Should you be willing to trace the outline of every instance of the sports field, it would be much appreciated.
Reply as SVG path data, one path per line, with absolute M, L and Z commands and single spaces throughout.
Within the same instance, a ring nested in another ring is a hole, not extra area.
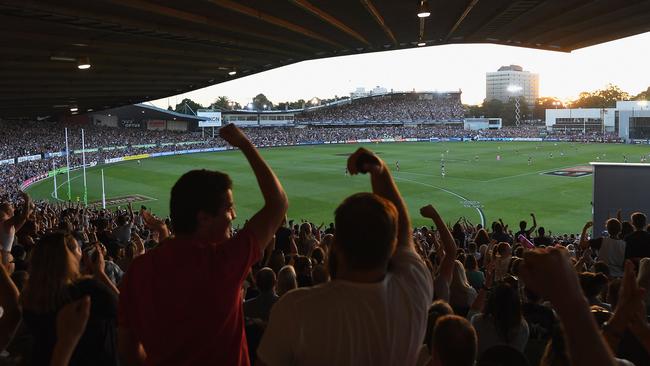
M 554 232 L 578 232 L 591 215 L 592 176 L 582 171 L 589 161 L 623 162 L 625 154 L 631 163 L 639 163 L 642 155 L 650 153 L 650 147 L 640 145 L 516 142 L 454 142 L 450 143 L 391 143 L 362 145 L 378 153 L 389 165 L 417 225 L 427 223 L 418 214 L 419 207 L 430 202 L 436 205 L 446 221 L 454 222 L 462 215 L 473 223 L 488 222 L 501 218 L 514 228 L 520 219 L 528 219 L 531 212 L 536 212 L 539 224 Z M 237 215 L 236 224 L 240 224 L 261 206 L 261 197 L 254 177 L 241 153 L 237 151 L 175 156 L 142 160 L 140 165 L 133 161 L 86 170 L 90 202 L 101 202 L 101 187 L 100 168 L 104 169 L 107 200 L 124 206 L 119 197 L 138 196 L 142 201 L 133 206 L 145 205 L 160 216 L 168 215 L 169 190 L 180 175 L 191 169 L 205 168 L 227 172 L 233 179 Z M 290 199 L 289 218 L 298 221 L 303 218 L 319 223 L 332 221 L 334 209 L 343 198 L 354 192 L 370 190 L 369 178 L 362 176 L 345 176 L 345 164 L 348 154 L 356 149 L 358 145 L 322 145 L 263 149 L 262 154 L 278 175 Z M 37 199 L 53 199 L 53 183 L 50 178 L 33 186 L 28 191 Z M 80 170 L 71 173 L 72 201 L 83 196 L 83 181 Z M 66 175 L 58 175 L 58 197 L 67 199 Z M 444 160 L 445 174 L 442 178 L 441 160 Z M 398 160 L 401 171 L 394 171 Z

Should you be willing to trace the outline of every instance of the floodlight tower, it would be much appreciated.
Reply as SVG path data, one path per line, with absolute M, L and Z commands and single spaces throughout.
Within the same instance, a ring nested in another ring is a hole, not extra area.
M 520 92 L 523 88 L 521 86 L 517 85 L 510 85 L 506 88 L 508 92 L 512 93 L 515 99 L 515 122 L 516 126 L 519 126 L 520 122 Z

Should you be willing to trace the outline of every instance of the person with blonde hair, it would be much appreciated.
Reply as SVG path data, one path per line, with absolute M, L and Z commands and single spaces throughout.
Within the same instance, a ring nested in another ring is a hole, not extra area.
M 454 310 L 454 313 L 462 316 L 466 315 L 469 309 L 476 298 L 477 292 L 469 283 L 467 279 L 465 268 L 461 262 L 455 259 L 454 264 L 454 270 L 452 280 L 450 286 L 450 304 Z
M 278 296 L 282 297 L 285 293 L 298 287 L 297 282 L 297 276 L 294 267 L 290 265 L 284 265 L 280 270 L 277 277 L 277 282 L 276 291 Z
M 79 267 L 81 253 L 77 241 L 69 234 L 61 232 L 54 232 L 43 237 L 32 250 L 30 261 L 30 277 L 21 295 L 24 322 L 34 338 L 33 350 L 34 364 L 49 364 L 57 340 L 56 329 L 57 312 L 67 304 L 88 296 L 93 304 L 90 311 L 90 321 L 71 357 L 70 365 L 118 365 L 116 330 L 117 306 L 117 291 L 104 272 L 104 259 L 100 250 L 96 248 L 89 252 L 90 258 L 87 262 L 92 265 L 94 276 L 82 276 Z

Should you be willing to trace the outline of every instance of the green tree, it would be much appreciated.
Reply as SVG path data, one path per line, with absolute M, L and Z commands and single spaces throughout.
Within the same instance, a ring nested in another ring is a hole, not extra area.
M 254 97 L 252 101 L 253 107 L 256 110 L 265 110 L 263 109 L 271 110 L 273 107 L 273 103 L 270 101 L 268 99 L 264 94 L 260 93 Z
M 630 100 L 630 94 L 622 90 L 617 86 L 609 83 L 606 88 L 597 90 L 593 92 L 581 92 L 577 100 L 571 102 L 571 108 L 611 108 L 615 107 L 617 101 Z
M 175 111 L 179 113 L 190 114 L 196 114 L 197 110 L 199 109 L 203 109 L 204 107 L 200 104 L 195 102 L 188 98 L 184 98 L 179 104 L 177 104 L 174 110 Z
M 545 119 L 545 113 L 546 109 L 551 109 L 564 108 L 563 103 L 558 99 L 554 97 L 539 97 L 537 102 L 534 106 L 533 111 L 533 119 Z
M 216 109 L 226 110 L 241 109 L 241 105 L 237 102 L 231 100 L 226 96 L 219 96 L 215 101 L 215 102 L 210 105 L 211 108 Z

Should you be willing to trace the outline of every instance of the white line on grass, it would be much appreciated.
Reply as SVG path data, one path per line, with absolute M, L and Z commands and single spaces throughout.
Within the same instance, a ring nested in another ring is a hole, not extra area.
M 65 180 L 64 182 L 60 184 L 56 187 L 56 191 L 58 192 L 59 188 L 60 188 L 68 183 L 68 180 Z M 59 201 L 64 202 L 66 201 L 64 200 L 62 200 L 54 196 L 55 191 L 52 191 L 51 193 L 51 197 Z M 82 175 L 77 175 L 69 180 L 70 182 L 78 178 L 82 177 Z
M 459 194 L 441 187 L 436 186 L 426 183 L 408 179 L 406 178 L 398 177 L 394 177 L 395 180 L 399 180 L 406 181 L 426 186 L 437 189 L 455 196 L 465 201 L 469 201 L 468 199 Z M 477 207 L 476 208 L 475 208 L 478 212 L 481 219 L 481 223 L 484 228 L 485 226 L 485 217 L 481 209 Z

